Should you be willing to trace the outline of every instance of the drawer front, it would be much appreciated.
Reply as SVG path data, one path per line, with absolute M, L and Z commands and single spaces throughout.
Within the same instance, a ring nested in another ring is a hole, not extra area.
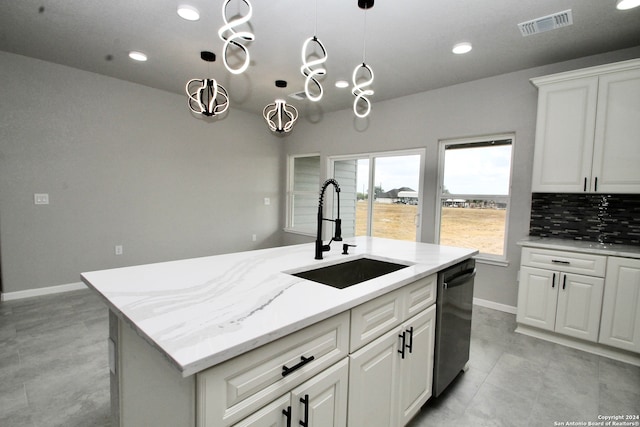
M 561 271 L 599 277 L 604 277 L 606 268 L 606 256 L 582 253 L 531 248 L 526 247 L 522 249 L 522 255 L 521 264 L 527 266 Z
M 350 352 L 353 352 L 382 335 L 392 328 L 400 324 L 403 320 L 403 289 L 398 289 L 355 307 L 351 311 L 351 331 Z
M 263 346 L 209 369 L 197 375 L 197 410 L 199 421 L 198 426 L 205 427 L 232 425 L 321 371 L 348 355 L 349 337 L 349 313 L 345 312 Z M 283 376 L 284 365 L 291 371 Z M 303 361 L 313 357 L 313 361 Z
M 433 274 L 433 275 L 420 279 L 402 289 L 405 294 L 405 306 L 403 320 L 406 320 L 424 310 L 435 303 L 437 290 L 437 274 Z

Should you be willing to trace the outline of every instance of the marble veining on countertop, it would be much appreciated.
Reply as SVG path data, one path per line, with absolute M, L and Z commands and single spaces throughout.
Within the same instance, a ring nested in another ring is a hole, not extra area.
M 590 253 L 611 256 L 615 256 L 640 259 L 640 246 L 628 245 L 612 243 L 602 243 L 579 240 L 531 236 L 519 241 L 518 244 L 525 247 L 534 247 L 546 249 L 565 250 L 577 252 Z
M 82 280 L 104 298 L 108 306 L 150 344 L 159 350 L 186 377 L 327 318 L 477 254 L 476 250 L 368 237 L 358 237 L 344 242 L 358 245 L 350 249 L 350 255 L 341 255 L 341 244 L 333 243 L 331 252 L 324 252 L 324 260 L 314 260 L 314 244 L 305 244 L 106 270 L 82 273 Z M 410 267 L 343 289 L 338 289 L 294 276 L 287 273 L 333 264 L 365 256 L 404 263 Z

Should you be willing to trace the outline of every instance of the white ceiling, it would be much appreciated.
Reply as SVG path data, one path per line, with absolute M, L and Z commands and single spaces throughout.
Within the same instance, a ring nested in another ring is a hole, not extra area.
M 216 34 L 222 23 L 222 0 L 0 0 L 0 50 L 37 58 L 185 95 L 184 86 L 190 78 L 215 77 L 230 93 L 231 107 L 257 113 L 275 98 L 303 90 L 304 80 L 300 72 L 302 42 L 315 33 L 328 51 L 327 74 L 323 81 L 325 95 L 319 103 L 286 99 L 304 113 L 312 111 L 328 112 L 351 107 L 353 99 L 349 89 L 336 89 L 333 84 L 340 79 L 350 80 L 353 69 L 362 62 L 365 12 L 357 6 L 357 0 L 252 0 L 254 41 L 248 44 L 251 60 L 250 68 L 243 75 L 232 75 L 224 67 L 220 56 L 223 44 Z M 375 6 L 366 12 L 366 61 L 375 71 L 373 103 L 379 101 L 486 77 L 613 50 L 640 45 L 640 8 L 624 11 L 615 9 L 616 0 L 375 0 Z M 571 8 L 575 25 L 523 38 L 516 24 Z M 178 4 L 190 4 L 201 11 L 201 20 L 189 23 L 177 16 Z M 473 42 L 474 50 L 466 55 L 452 55 L 451 46 L 460 41 Z M 133 62 L 126 54 L 131 50 L 142 50 L 150 59 L 145 63 Z M 212 50 L 219 58 L 210 65 L 200 59 L 200 50 Z M 231 0 L 229 16 L 246 10 L 241 0 Z M 286 79 L 290 85 L 285 89 L 275 88 L 275 79 Z

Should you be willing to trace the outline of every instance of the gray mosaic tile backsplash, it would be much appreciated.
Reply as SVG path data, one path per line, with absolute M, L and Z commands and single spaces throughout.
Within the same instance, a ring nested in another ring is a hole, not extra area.
M 562 238 L 607 243 L 614 243 L 636 245 L 640 246 L 640 194 L 568 194 L 546 193 L 532 193 L 532 207 L 530 223 L 530 235 L 535 236 Z

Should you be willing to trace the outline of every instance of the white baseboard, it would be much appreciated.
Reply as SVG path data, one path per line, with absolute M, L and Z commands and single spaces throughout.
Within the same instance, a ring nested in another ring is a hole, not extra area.
M 14 300 L 33 297 L 66 292 L 88 288 L 85 284 L 81 282 L 76 283 L 66 284 L 62 285 L 40 288 L 4 293 L 0 294 L 0 301 L 5 301 Z
M 516 314 L 517 310 L 517 307 L 498 303 L 491 301 L 478 298 L 473 298 L 473 304 L 484 307 L 512 314 Z

